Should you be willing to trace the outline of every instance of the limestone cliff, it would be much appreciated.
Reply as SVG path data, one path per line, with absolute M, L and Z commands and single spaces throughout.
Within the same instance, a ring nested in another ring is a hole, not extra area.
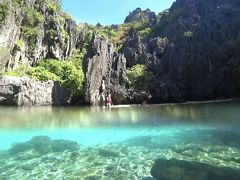
M 85 87 L 86 101 L 93 105 L 100 105 L 104 103 L 107 95 L 111 94 L 113 99 L 115 103 L 121 103 L 125 100 L 124 97 L 125 93 L 126 71 L 126 61 L 125 57 L 121 54 L 114 52 L 113 45 L 109 43 L 107 39 L 97 37 L 97 34 L 94 34 L 91 42 L 89 46 L 88 52 L 84 60 L 84 69 L 86 76 L 86 83 Z
M 153 27 L 148 35 L 141 39 L 137 30 L 131 32 L 127 41 L 125 42 L 121 51 L 125 56 L 127 60 L 127 67 L 131 67 L 136 64 L 146 64 L 149 70 L 155 74 L 151 84 L 148 89 L 151 93 L 153 102 L 174 102 L 192 100 L 201 100 L 221 98 L 226 98 L 239 96 L 239 78 L 227 66 L 231 63 L 231 67 L 238 64 L 239 51 L 240 27 L 240 4 L 238 0 L 177 0 L 168 11 L 158 15 L 160 19 L 157 25 Z
M 60 60 L 66 60 L 76 48 L 80 51 L 79 62 L 83 59 L 83 67 L 85 75 L 85 102 L 94 105 L 102 104 L 107 94 L 111 94 L 115 104 L 122 103 L 140 103 L 147 100 L 153 103 L 170 102 L 180 102 L 192 100 L 203 100 L 234 97 L 240 96 L 240 53 L 240 0 L 176 0 L 170 9 L 162 12 L 157 15 L 149 10 L 142 10 L 138 8 L 127 16 L 124 24 L 103 27 L 99 24 L 95 26 L 87 25 L 79 26 L 65 13 L 61 11 L 59 0 L 0 0 L 0 71 L 7 69 L 16 69 L 22 65 L 34 66 L 39 60 L 52 58 Z M 144 65 L 145 69 L 152 77 L 147 81 L 143 81 L 141 86 L 131 86 L 127 74 L 127 70 L 139 64 Z
M 5 68 L 11 68 L 15 69 L 22 65 L 33 65 L 39 60 L 49 58 L 64 59 L 70 55 L 75 48 L 78 41 L 78 33 L 76 23 L 68 15 L 61 11 L 59 0 L 47 0 L 43 1 L 37 0 L 1 0 L 0 36 L 1 60 L 0 58 L 1 65 Z

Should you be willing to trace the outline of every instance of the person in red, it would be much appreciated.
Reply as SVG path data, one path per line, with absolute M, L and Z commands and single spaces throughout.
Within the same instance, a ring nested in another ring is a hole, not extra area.
M 107 107 L 111 107 L 113 105 L 111 97 L 111 95 L 109 94 L 106 99 L 106 103 L 105 103 Z

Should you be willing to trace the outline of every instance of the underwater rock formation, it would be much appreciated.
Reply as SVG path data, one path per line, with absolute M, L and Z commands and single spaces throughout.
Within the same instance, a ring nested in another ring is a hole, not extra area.
M 0 105 L 8 105 L 27 106 L 31 106 L 35 105 L 39 106 L 56 105 L 60 105 L 67 104 L 67 103 L 69 96 L 69 92 L 65 89 L 60 86 L 58 82 L 49 81 L 47 82 L 42 82 L 36 81 L 27 77 L 21 77 L 3 76 L 0 80 Z
M 52 140 L 47 136 L 35 136 L 30 140 L 26 142 L 13 144 L 13 145 L 9 151 L 7 151 L 11 154 L 15 155 L 22 152 L 26 151 L 33 150 L 40 154 L 46 154 L 54 152 L 63 152 L 66 150 L 71 152 L 79 150 L 79 146 L 76 142 L 68 140 Z
M 151 170 L 151 174 L 156 180 L 160 180 L 164 179 L 169 180 L 178 180 L 182 179 L 197 180 L 214 180 L 212 179 L 224 180 L 228 179 L 229 180 L 237 180 L 240 176 L 240 171 L 229 168 L 223 167 L 215 167 L 207 164 L 196 162 L 190 162 L 182 160 L 170 159 L 172 160 L 161 159 L 159 159 L 155 161 L 153 166 Z

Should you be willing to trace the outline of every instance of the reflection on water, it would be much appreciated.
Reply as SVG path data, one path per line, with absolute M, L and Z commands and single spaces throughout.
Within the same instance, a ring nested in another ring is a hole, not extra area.
M 228 102 L 170 105 L 139 106 L 125 107 L 115 107 L 110 109 L 100 108 L 54 108 L 48 107 L 26 108 L 12 108 L 0 107 L 0 179 L 120 179 L 151 179 L 151 175 L 158 179 L 221 179 L 238 179 L 240 175 L 240 120 L 239 101 Z M 192 171 L 188 172 L 190 167 Z
M 145 124 L 152 125 L 154 124 L 176 122 L 182 123 L 186 122 L 195 123 L 204 123 L 208 122 L 211 123 L 216 122 L 220 123 L 223 122 L 239 123 L 238 117 L 240 117 L 239 105 L 238 102 L 217 102 L 219 103 L 199 104 L 166 105 L 144 106 L 138 106 L 118 108 L 111 108 L 111 109 L 96 107 L 88 108 L 90 107 L 82 108 L 55 108 L 47 107 L 25 108 L 0 108 L 0 129 L 13 128 L 48 128 L 70 127 L 99 127 L 103 126 Z

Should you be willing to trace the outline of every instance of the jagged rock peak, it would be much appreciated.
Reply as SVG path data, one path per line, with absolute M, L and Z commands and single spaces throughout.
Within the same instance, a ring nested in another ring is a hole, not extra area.
M 140 8 L 138 8 L 133 11 L 129 13 L 129 14 L 126 18 L 124 22 L 125 23 L 130 23 L 136 21 L 144 22 L 148 22 L 150 26 L 152 26 L 156 24 L 157 22 L 157 18 L 156 14 L 149 9 L 143 10 Z

